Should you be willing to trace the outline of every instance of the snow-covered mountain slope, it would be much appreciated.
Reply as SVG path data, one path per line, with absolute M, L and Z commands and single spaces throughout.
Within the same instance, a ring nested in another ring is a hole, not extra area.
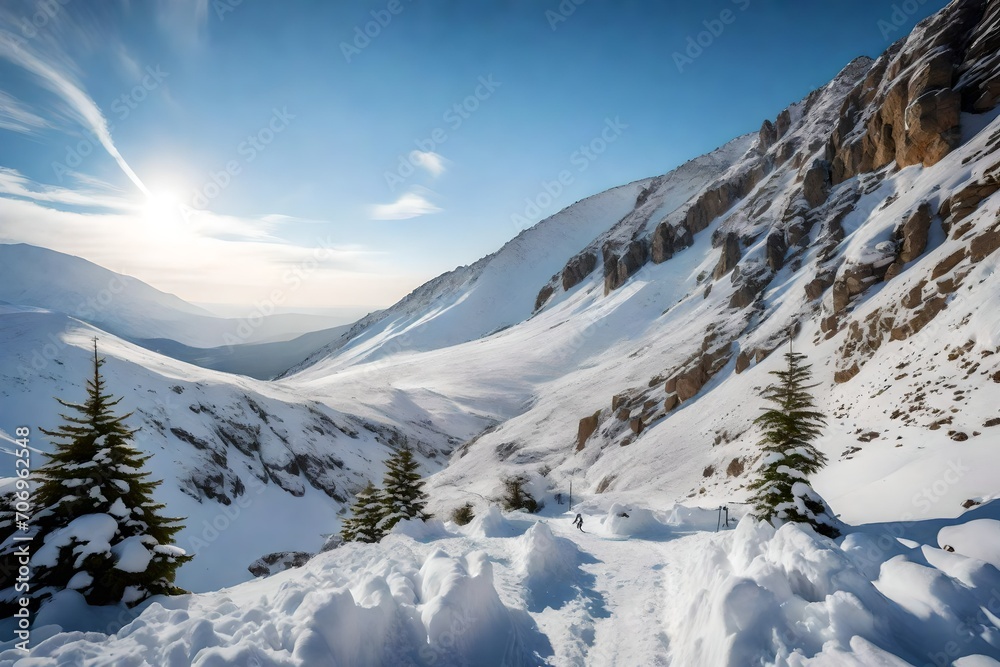
M 207 348 L 223 346 L 236 348 L 241 344 L 286 341 L 306 332 L 302 322 L 310 316 L 276 314 L 265 316 L 249 309 L 246 318 L 223 318 L 170 294 L 160 291 L 137 279 L 108 270 L 81 258 L 26 244 L 0 244 L 0 302 L 53 310 L 89 322 L 121 337 L 141 343 L 145 339 L 170 339 L 188 346 Z M 299 352 L 299 359 L 313 351 L 293 344 L 286 353 Z M 325 318 L 315 317 L 318 327 L 329 326 Z M 317 342 L 317 348 L 327 342 L 325 338 Z
M 571 527 L 569 514 L 503 516 L 494 508 L 463 528 L 451 523 L 401 524 L 377 546 L 353 543 L 316 557 L 303 567 L 213 593 L 148 600 L 135 609 L 86 607 L 76 592 L 64 591 L 38 615 L 29 656 L 0 643 L 0 665 L 253 665 L 261 667 L 313 667 L 321 665 L 391 665 L 395 666 L 670 665 L 675 667 L 820 666 L 994 665 L 999 657 L 1000 511 L 995 502 L 958 520 L 862 526 L 836 543 L 793 524 L 777 529 L 748 520 L 718 532 L 717 512 L 678 506 L 662 510 L 595 500 L 577 508 L 586 515 L 586 533 Z
M 145 429 L 138 445 L 149 453 L 171 513 L 190 517 L 179 544 L 198 553 L 179 583 L 197 588 L 240 580 L 246 563 L 269 550 L 317 550 L 320 533 L 336 531 L 340 497 L 380 474 L 383 455 L 404 439 L 421 450 L 433 510 L 441 516 L 470 501 L 479 517 L 469 526 L 407 525 L 379 546 L 349 545 L 318 556 L 304 568 L 204 596 L 152 601 L 129 628 L 105 638 L 108 620 L 95 615 L 89 629 L 71 593 L 42 613 L 47 622 L 100 634 L 59 634 L 35 647 L 33 664 L 106 664 L 121 657 L 170 664 L 308 665 L 334 661 L 367 664 L 568 664 L 991 665 L 1000 658 L 998 482 L 1000 350 L 1000 1 L 956 0 L 874 61 L 859 57 L 828 84 L 748 134 L 667 174 L 597 194 L 526 230 L 495 254 L 432 280 L 392 308 L 373 314 L 275 383 L 259 382 L 190 367 L 101 334 L 111 389 Z M 773 532 L 746 520 L 736 531 L 711 535 L 723 503 L 740 516 L 759 453 L 753 420 L 789 340 L 813 363 L 816 402 L 831 419 L 817 445 L 830 460 L 812 482 L 850 528 L 834 543 L 792 525 Z M 50 312 L 11 307 L 0 314 L 4 411 L 41 427 L 55 424 L 57 409 L 49 397 L 82 390 L 93 328 Z M 546 503 L 545 526 L 488 509 L 506 474 L 528 475 L 530 491 Z M 572 493 L 592 535 L 573 533 L 557 502 Z
M 118 410 L 131 414 L 129 426 L 141 429 L 134 444 L 152 457 L 149 466 L 155 478 L 164 480 L 155 495 L 170 508 L 171 515 L 186 517 L 186 527 L 178 536 L 178 545 L 199 555 L 179 571 L 179 585 L 202 591 L 251 578 L 245 567 L 259 556 L 278 550 L 319 550 L 324 535 L 339 529 L 339 512 L 361 486 L 382 475 L 382 460 L 403 440 L 416 447 L 424 464 L 435 468 L 442 452 L 425 443 L 441 439 L 418 424 L 408 424 L 406 436 L 386 424 L 348 416 L 273 384 L 198 368 L 142 349 L 63 314 L 37 309 L 0 306 L 0 414 L 0 451 L 10 455 L 17 426 L 31 427 L 36 467 L 44 463 L 40 452 L 52 451 L 49 441 L 38 429 L 56 427 L 61 409 L 53 397 L 80 402 L 85 398 L 84 382 L 91 372 L 93 337 L 99 338 L 99 353 L 108 360 L 103 370 L 110 393 L 123 398 Z M 14 477 L 14 458 L 0 456 L 0 477 Z M 281 513 L 302 518 L 303 523 L 280 520 Z
M 958 515 L 964 501 L 1000 494 L 994 475 L 999 430 L 995 395 L 1000 374 L 997 266 L 1000 151 L 994 52 L 983 47 L 998 42 L 998 4 L 957 0 L 874 61 L 859 57 L 827 85 L 763 124 L 757 136 L 738 140 L 667 175 L 643 182 L 629 211 L 606 213 L 578 205 L 563 212 L 588 221 L 573 229 L 601 230 L 586 241 L 535 250 L 563 258 L 554 278 L 527 286 L 536 276 L 523 269 L 456 280 L 449 274 L 420 288 L 398 307 L 406 313 L 359 322 L 343 346 L 312 358 L 280 383 L 350 413 L 428 421 L 436 430 L 461 437 L 477 424 L 483 432 L 467 442 L 432 480 L 438 509 L 497 492 L 503 474 L 527 473 L 540 494 L 566 493 L 572 480 L 578 490 L 659 497 L 665 502 L 696 496 L 706 503 L 739 499 L 758 452 L 751 422 L 760 409 L 759 390 L 780 365 L 789 333 L 814 364 L 817 400 L 832 419 L 820 445 L 832 461 L 816 484 L 847 520 Z M 504 293 L 503 319 L 456 317 L 480 293 Z M 960 463 L 962 479 L 914 506 L 911 498 Z M 527 231 L 507 246 L 528 257 L 535 238 Z M 538 243 L 561 223 L 556 216 L 536 226 Z M 474 266 L 490 266 L 504 251 Z

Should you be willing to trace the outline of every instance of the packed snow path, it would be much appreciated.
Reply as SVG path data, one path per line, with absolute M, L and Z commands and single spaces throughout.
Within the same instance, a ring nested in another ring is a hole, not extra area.
M 678 667 L 913 665 L 996 666 L 1000 650 L 1000 502 L 980 506 L 957 519 L 861 526 L 835 543 L 794 525 L 775 529 L 744 518 L 734 529 L 715 532 L 717 512 L 676 506 L 667 512 L 601 500 L 582 503 L 585 533 L 572 526 L 572 514 L 543 517 L 486 509 L 469 525 L 405 522 L 378 545 L 350 544 L 318 556 L 304 566 L 213 593 L 152 600 L 135 609 L 87 607 L 75 592 L 62 593 L 37 616 L 29 656 L 9 642 L 0 646 L 0 667 L 191 665 L 199 666 L 320 667 L 327 665 L 506 665 L 668 665 Z M 1 632 L 14 635 L 9 620 Z

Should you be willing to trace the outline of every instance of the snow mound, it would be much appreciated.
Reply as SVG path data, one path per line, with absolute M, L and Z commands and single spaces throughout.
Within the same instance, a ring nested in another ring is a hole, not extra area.
M 446 528 L 443 522 L 438 519 L 429 519 L 425 521 L 418 519 L 407 519 L 398 521 L 390 532 L 392 534 L 405 536 L 417 541 L 425 542 L 454 536 Z
M 73 592 L 60 593 L 60 604 L 51 609 L 72 611 L 54 615 L 43 608 L 29 658 L 17 649 L 0 652 L 0 665 L 172 665 L 281 667 L 327 665 L 540 665 L 551 649 L 526 612 L 505 607 L 494 585 L 493 565 L 482 550 L 454 556 L 439 548 L 430 550 L 408 539 L 394 539 L 387 545 L 348 545 L 333 552 L 319 555 L 302 568 L 212 594 L 155 599 L 134 611 L 127 625 L 115 634 L 78 630 L 72 626 L 87 618 L 81 598 Z M 61 634 L 56 622 L 71 624 Z
M 959 525 L 943 527 L 938 534 L 938 543 L 943 547 L 947 545 L 952 547 L 957 553 L 990 563 L 996 568 L 1000 568 L 1000 521 L 993 519 L 977 519 Z
M 465 530 L 466 534 L 473 537 L 495 538 L 516 536 L 520 532 L 502 513 L 496 506 L 491 505 L 483 512 L 475 517 L 467 526 Z
M 602 521 L 603 528 L 612 535 L 627 537 L 639 536 L 648 537 L 659 537 L 669 535 L 670 529 L 662 519 L 662 514 L 647 508 L 634 507 L 615 503 L 610 506 L 606 516 Z
M 898 541 L 892 550 L 872 549 L 874 538 L 866 533 L 852 533 L 839 544 L 795 523 L 777 529 L 745 517 L 732 532 L 703 536 L 701 558 L 692 558 L 671 579 L 668 593 L 685 613 L 673 614 L 667 622 L 674 665 L 863 665 L 950 664 L 959 657 L 968 658 L 962 664 L 994 664 L 984 656 L 1000 657 L 1000 634 L 996 614 L 1000 609 L 997 598 L 987 599 L 1000 583 L 1000 572 L 986 563 L 927 546 L 910 548 Z M 878 572 L 874 581 L 864 572 Z

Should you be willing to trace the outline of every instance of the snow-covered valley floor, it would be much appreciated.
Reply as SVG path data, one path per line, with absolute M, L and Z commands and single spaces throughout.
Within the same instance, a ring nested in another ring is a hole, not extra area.
M 402 524 L 379 545 L 350 544 L 319 555 L 303 567 L 212 593 L 154 599 L 137 608 L 84 608 L 69 592 L 38 615 L 30 656 L 7 645 L 0 652 L 0 665 L 212 666 L 439 665 L 666 665 L 686 666 L 811 665 L 952 665 L 976 667 L 1000 663 L 1000 502 L 977 507 L 959 518 L 854 527 L 835 543 L 792 524 L 776 530 L 746 518 L 718 531 L 718 511 L 679 506 L 663 511 L 616 503 L 603 496 L 579 503 L 586 533 L 572 526 L 572 514 L 555 505 L 540 516 L 489 510 L 464 527 L 438 521 Z

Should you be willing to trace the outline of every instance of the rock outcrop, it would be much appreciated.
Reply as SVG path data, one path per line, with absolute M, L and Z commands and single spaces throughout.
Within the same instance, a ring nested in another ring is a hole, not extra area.
M 256 577 L 265 577 L 291 568 L 300 567 L 310 560 L 313 555 L 307 552 L 291 551 L 287 552 L 275 552 L 262 557 L 253 562 L 247 569 Z
M 597 262 L 597 257 L 595 253 L 587 251 L 579 254 L 572 258 L 563 269 L 561 276 L 562 287 L 565 292 L 569 290 L 581 282 L 596 268 Z
M 673 257 L 675 253 L 693 244 L 693 235 L 685 226 L 676 226 L 665 221 L 657 225 L 651 236 L 651 260 L 655 263 L 661 263 Z
M 602 250 L 604 258 L 605 295 L 618 288 L 632 275 L 645 264 L 648 258 L 648 249 L 645 239 L 637 239 L 632 241 L 618 254 L 611 244 L 606 244 Z
M 848 95 L 841 110 L 839 122 L 827 145 L 827 158 L 831 163 L 831 180 L 834 185 L 862 173 L 874 171 L 894 162 L 900 168 L 916 164 L 933 165 L 954 149 L 961 140 L 960 114 L 963 110 L 977 113 L 992 109 L 1000 98 L 1000 63 L 997 33 L 993 26 L 1000 12 L 997 3 L 978 0 L 957 0 L 944 10 L 921 22 L 907 38 L 892 45 L 872 66 L 868 74 Z
M 586 442 L 597 429 L 599 425 L 599 419 L 600 415 L 599 411 L 592 415 L 581 419 L 579 423 L 576 449 L 579 451 L 583 449 Z
M 830 172 L 830 166 L 828 162 L 824 160 L 816 160 L 806 171 L 803 177 L 803 195 L 810 208 L 815 208 L 825 202 L 829 193 L 831 185 Z
M 725 237 L 722 246 L 722 252 L 713 272 L 714 279 L 718 280 L 733 270 L 739 262 L 741 255 L 739 239 L 737 235 L 733 233 L 728 233 Z
M 897 236 L 901 243 L 899 260 L 904 263 L 912 261 L 921 255 L 926 248 L 931 220 L 930 205 L 924 201 L 903 223 L 897 231 Z

